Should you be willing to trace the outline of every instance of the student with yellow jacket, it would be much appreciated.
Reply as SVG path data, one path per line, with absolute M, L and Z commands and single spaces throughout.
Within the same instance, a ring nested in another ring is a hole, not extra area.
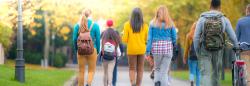
M 132 12 L 132 14 L 130 18 L 130 21 L 126 22 L 124 25 L 122 40 L 126 45 L 127 43 L 127 51 L 129 67 L 129 71 L 130 81 L 132 86 L 141 86 L 142 78 L 143 76 L 144 60 L 146 49 L 146 45 L 148 33 L 148 25 L 144 23 L 143 18 L 142 12 L 140 8 L 134 8 Z

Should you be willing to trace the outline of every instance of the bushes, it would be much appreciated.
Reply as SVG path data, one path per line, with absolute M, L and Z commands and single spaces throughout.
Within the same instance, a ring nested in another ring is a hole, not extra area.
M 29 51 L 25 51 L 24 54 L 25 62 L 27 63 L 34 64 L 38 64 L 40 65 L 41 63 L 42 58 L 43 60 L 43 53 L 41 52 L 35 52 Z M 67 62 L 68 59 L 67 59 L 66 55 L 65 55 L 61 53 L 56 53 L 54 57 L 53 58 L 52 54 L 50 54 L 49 63 L 51 66 L 58 67 L 64 67 Z M 53 66 L 52 64 L 53 62 Z
M 13 30 L 9 27 L 1 22 L 0 23 L 0 44 L 1 42 L 6 51 L 6 49 L 9 49 L 10 45 L 12 44 L 11 39 L 11 38 L 13 35 Z
M 41 58 L 42 60 L 43 56 L 41 52 L 37 52 L 27 51 L 25 52 L 24 53 L 25 62 L 27 63 L 34 64 L 40 64 L 41 62 Z
M 66 55 L 65 55 L 62 53 L 56 53 L 54 57 L 52 56 L 50 56 L 50 61 L 53 61 L 53 66 L 56 67 L 65 67 L 66 64 L 68 59 L 67 59 Z M 52 55 L 51 53 L 50 55 Z M 51 63 L 51 65 L 52 65 L 52 64 Z

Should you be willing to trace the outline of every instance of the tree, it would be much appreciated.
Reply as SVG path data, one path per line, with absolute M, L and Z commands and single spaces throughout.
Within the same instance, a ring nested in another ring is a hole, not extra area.
M 191 26 L 199 17 L 202 12 L 209 10 L 210 0 L 24 0 L 24 13 L 23 11 L 24 18 L 24 39 L 25 49 L 32 50 L 41 53 L 49 52 L 53 49 L 48 48 L 44 48 L 46 43 L 47 47 L 54 42 L 55 44 L 55 48 L 59 48 L 63 46 L 72 46 L 72 31 L 74 26 L 77 22 L 84 8 L 90 8 L 93 12 L 93 20 L 95 21 L 101 19 L 113 19 L 115 23 L 114 25 L 120 33 L 122 31 L 124 23 L 129 20 L 129 17 L 133 8 L 136 7 L 140 7 L 143 12 L 145 23 L 149 24 L 150 20 L 154 17 L 156 9 L 160 5 L 165 5 L 169 8 L 170 15 L 173 19 L 176 27 L 178 28 L 178 32 L 179 42 L 183 45 L 186 34 L 189 32 Z M 222 0 L 222 10 L 226 16 L 230 19 L 234 28 L 238 19 L 244 15 L 245 4 L 250 3 L 250 0 Z M 5 1 L 4 3 L 0 3 L 0 17 L 1 23 L 5 26 L 9 27 L 15 33 L 17 13 L 17 5 L 15 0 L 10 1 Z M 10 37 L 11 41 L 9 41 L 14 43 L 15 34 L 9 34 L 13 37 Z M 45 35 L 46 29 L 50 35 Z M 54 41 L 51 39 L 54 34 L 55 39 Z M 45 17 L 44 12 L 48 13 Z M 50 41 L 48 44 L 45 40 Z M 11 48 L 11 50 L 15 50 L 15 48 Z M 14 56 L 16 54 L 9 54 Z

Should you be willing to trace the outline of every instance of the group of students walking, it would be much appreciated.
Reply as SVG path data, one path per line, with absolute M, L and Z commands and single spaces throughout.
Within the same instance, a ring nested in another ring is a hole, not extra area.
M 154 76 L 153 80 L 155 86 L 170 86 L 168 73 L 173 55 L 173 48 L 176 47 L 177 33 L 175 25 L 166 6 L 161 5 L 157 10 L 154 17 L 150 22 L 149 25 L 144 21 L 142 12 L 140 8 L 134 8 L 128 21 L 124 25 L 122 38 L 113 26 L 113 22 L 111 19 L 106 22 L 107 29 L 101 33 L 98 24 L 91 20 L 91 10 L 88 9 L 83 11 L 79 22 L 75 25 L 73 35 L 74 46 L 77 53 L 79 67 L 78 86 L 84 86 L 84 79 L 85 65 L 88 64 L 88 75 L 87 86 L 91 86 L 92 81 L 95 73 L 97 59 L 100 56 L 103 62 L 104 75 L 103 80 L 103 86 L 116 86 L 117 70 L 117 60 L 123 52 L 122 42 L 127 45 L 127 55 L 129 66 L 129 74 L 131 86 L 142 86 L 142 82 L 144 67 L 144 60 L 146 59 L 149 63 L 153 64 Z M 242 18 L 237 25 L 237 37 L 228 18 L 227 19 L 221 11 L 220 13 L 220 7 L 221 3 L 220 0 L 211 0 L 211 10 L 207 12 L 202 13 L 198 21 L 194 23 L 186 38 L 185 49 L 183 61 L 185 65 L 187 58 L 190 69 L 190 77 L 191 85 L 194 86 L 194 82 L 196 82 L 196 86 L 200 86 L 200 81 L 202 86 L 219 86 L 219 75 L 222 63 L 223 48 L 223 44 L 225 40 L 222 34 L 226 33 L 235 46 L 233 47 L 239 47 L 237 39 L 241 42 L 250 42 L 247 32 L 250 32 L 250 16 L 250 4 L 247 8 L 247 17 Z M 250 52 L 245 52 L 245 56 L 249 66 Z M 196 81 L 194 81 L 194 77 L 196 74 Z

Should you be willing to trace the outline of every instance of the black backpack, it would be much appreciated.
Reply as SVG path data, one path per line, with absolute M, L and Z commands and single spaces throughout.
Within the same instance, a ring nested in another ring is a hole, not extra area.
M 201 45 L 203 44 L 206 50 L 211 51 L 216 51 L 221 50 L 224 46 L 225 40 L 225 36 L 223 30 L 222 19 L 223 15 L 218 15 L 220 16 L 205 17 L 206 19 L 204 25 L 204 29 L 202 33 L 202 36 L 200 41 Z
M 197 56 L 194 48 L 194 45 L 193 42 L 189 51 L 189 59 L 192 60 L 197 60 Z

